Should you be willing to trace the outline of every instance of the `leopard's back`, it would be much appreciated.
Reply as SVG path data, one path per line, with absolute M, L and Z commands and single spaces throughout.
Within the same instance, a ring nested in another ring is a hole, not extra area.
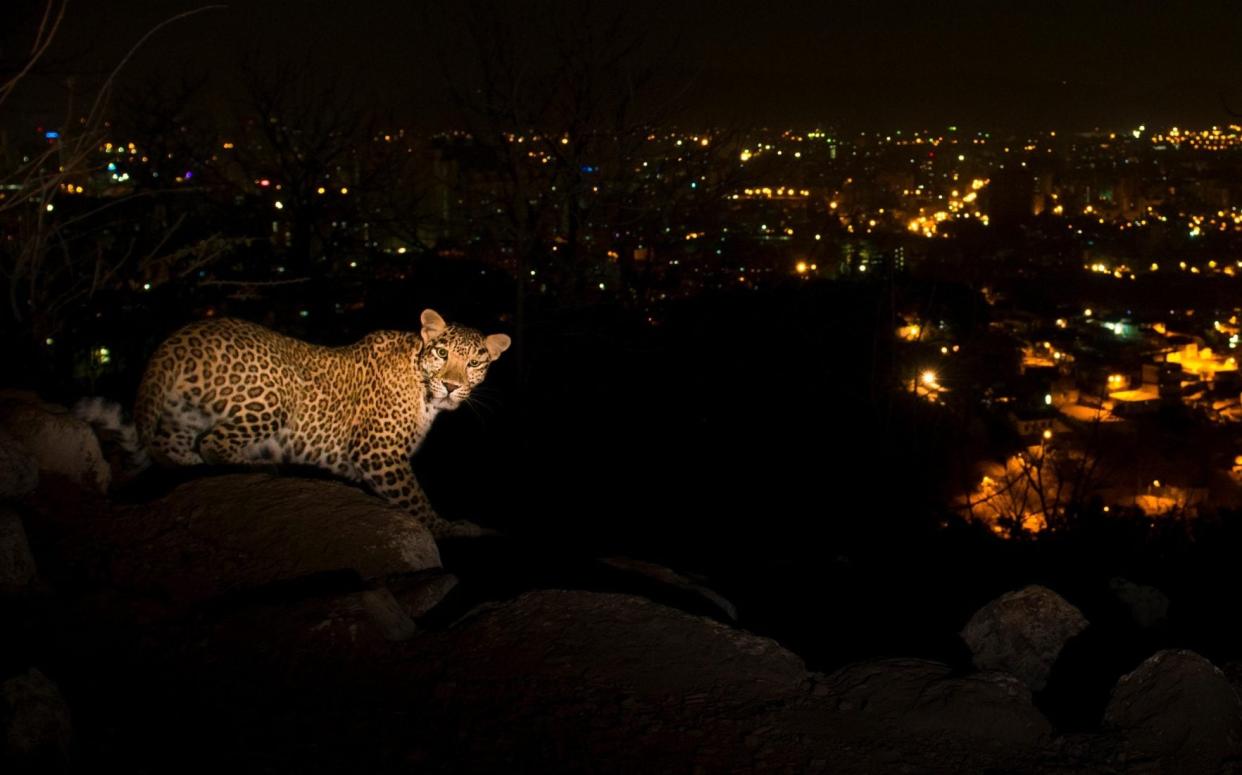
M 205 462 L 243 462 L 238 460 L 209 460 L 202 449 L 205 434 L 214 434 L 206 440 L 216 447 L 235 447 L 247 439 L 246 458 L 274 459 L 279 434 L 306 413 L 305 406 L 314 400 L 328 406 L 331 396 L 323 396 L 321 385 L 340 359 L 333 350 L 304 343 L 249 322 L 233 319 L 213 319 L 190 324 L 171 335 L 152 355 L 141 383 L 135 407 L 135 419 L 140 439 L 156 459 L 167 464 L 187 465 Z M 273 442 L 262 449 L 256 442 L 268 439 Z

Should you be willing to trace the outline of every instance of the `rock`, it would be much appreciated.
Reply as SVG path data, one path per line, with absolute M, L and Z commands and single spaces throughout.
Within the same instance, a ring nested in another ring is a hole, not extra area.
M 624 557 L 611 557 L 599 561 L 604 565 L 622 572 L 636 574 L 657 583 L 700 598 L 708 603 L 731 621 L 737 621 L 737 609 L 731 602 L 713 590 L 686 577 L 666 567 L 650 562 Z
M 410 618 L 419 619 L 438 605 L 460 582 L 456 575 L 437 570 L 433 570 L 425 573 L 398 577 L 387 577 L 385 584 Z
M 680 703 L 699 692 L 723 700 L 733 697 L 772 699 L 797 693 L 807 676 L 802 660 L 775 642 L 704 617 L 693 616 L 633 595 L 555 590 L 528 592 L 512 601 L 480 607 L 454 625 L 454 650 L 466 664 L 475 665 L 470 653 L 490 654 L 472 668 L 481 679 L 490 671 L 507 681 L 526 672 L 527 666 L 551 682 L 565 681 L 576 691 L 583 688 L 583 676 L 597 688 L 654 695 Z
M 0 429 L 0 498 L 12 499 L 21 497 L 35 490 L 38 484 L 38 467 L 31 453 L 8 432 Z
M 0 718 L 3 722 L 5 756 L 0 762 L 8 765 L 4 770 L 8 773 L 51 773 L 68 771 L 73 747 L 72 726 L 68 707 L 57 686 L 38 670 L 33 668 L 4 682 L 0 689 Z
M 269 692 L 313 686 L 329 691 L 328 684 L 338 681 L 356 684 L 382 660 L 404 646 L 418 632 L 415 624 L 383 587 L 345 594 L 303 597 L 284 601 L 259 600 L 226 609 L 208 624 L 201 643 L 211 654 L 206 663 L 247 664 L 251 670 L 274 682 Z M 381 680 L 393 680 L 391 674 Z
M 1003 595 L 989 603 L 974 614 L 960 635 L 972 652 L 974 665 L 981 670 L 1000 670 L 1021 678 L 1032 690 L 1039 691 L 1044 688 L 1053 665 L 1066 642 L 1086 628 L 1089 624 L 1081 612 L 1050 589 L 1035 584 L 1020 590 Z
M 27 537 L 20 516 L 8 509 L 0 506 L 0 595 L 10 595 L 24 591 L 36 577 L 36 565 L 28 544 Z
M 1129 612 L 1133 621 L 1141 628 L 1150 629 L 1163 626 L 1167 621 L 1170 602 L 1167 596 L 1157 588 L 1149 586 L 1136 584 L 1124 578 L 1114 577 L 1109 582 L 1110 589 Z
M 78 529 L 79 553 L 107 556 L 104 581 L 121 589 L 152 592 L 175 603 L 195 603 L 225 595 L 342 570 L 351 571 L 364 582 L 395 574 L 412 573 L 441 567 L 439 551 L 429 531 L 408 514 L 355 487 L 332 481 L 256 474 L 235 474 L 190 480 L 155 502 L 117 508 L 112 519 L 93 520 Z M 90 564 L 89 555 L 79 562 Z
M 0 428 L 7 432 L 20 446 L 28 451 L 37 466 L 41 482 L 50 474 L 65 478 L 77 485 L 98 493 L 106 492 L 111 482 L 111 470 L 102 453 L 97 436 L 88 424 L 76 418 L 64 407 L 41 402 L 29 395 L 6 393 L 0 400 Z
M 380 587 L 359 593 L 359 599 L 361 606 L 388 641 L 398 642 L 409 639 L 416 633 L 415 623 L 387 588 Z
M 1242 756 L 1242 703 L 1223 672 L 1194 652 L 1182 650 L 1164 650 L 1147 659 L 1136 670 L 1118 680 L 1104 716 L 1105 726 L 1121 735 L 1127 759 L 1159 759 L 1162 772 L 1218 772 L 1224 762 L 1236 763 L 1236 757 Z
M 887 659 L 848 666 L 824 678 L 816 687 L 815 694 L 833 704 L 849 723 L 863 727 L 877 738 L 895 734 L 932 739 L 944 736 L 981 745 L 997 747 L 1034 747 L 1050 736 L 1052 726 L 1032 704 L 1030 690 L 1024 683 L 1005 673 L 987 672 L 954 678 L 949 667 L 940 663 L 911 659 Z

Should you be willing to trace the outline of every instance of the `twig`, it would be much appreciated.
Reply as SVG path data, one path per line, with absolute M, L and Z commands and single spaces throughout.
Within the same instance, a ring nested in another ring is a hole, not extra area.
M 224 280 L 210 279 L 201 281 L 198 285 L 203 286 L 253 287 L 265 287 L 298 284 L 307 282 L 311 279 L 306 277 L 283 280 Z

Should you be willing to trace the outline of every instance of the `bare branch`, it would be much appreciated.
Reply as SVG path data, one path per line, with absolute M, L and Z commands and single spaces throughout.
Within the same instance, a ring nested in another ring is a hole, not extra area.
M 63 0 L 57 7 L 56 0 L 46 0 L 42 17 L 26 61 L 16 74 L 0 85 L 0 105 L 4 104 L 20 82 L 26 77 L 49 48 L 63 20 L 67 6 L 67 0 Z M 49 22 L 55 7 L 55 18 Z

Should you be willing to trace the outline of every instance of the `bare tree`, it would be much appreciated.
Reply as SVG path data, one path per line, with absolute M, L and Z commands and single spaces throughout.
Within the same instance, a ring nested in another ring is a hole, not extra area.
M 0 162 L 0 227 L 5 235 L 0 247 L 0 276 L 4 284 L 8 322 L 17 336 L 36 344 L 51 339 L 64 325 L 66 316 L 103 292 L 167 282 L 190 275 L 227 252 L 228 244 L 218 235 L 192 245 L 178 245 L 175 239 L 185 220 L 179 217 L 157 229 L 117 229 L 118 218 L 135 217 L 134 201 L 155 197 L 159 191 L 134 189 L 99 198 L 83 196 L 107 169 L 99 151 L 106 147 L 107 111 L 118 74 L 142 44 L 168 24 L 220 6 L 206 6 L 170 17 L 142 35 L 92 94 L 80 99 L 71 78 L 60 131 L 50 132 L 39 147 L 5 147 Z M 1 109 L 48 50 L 66 16 L 66 1 L 46 0 L 27 59 L 0 88 Z
M 256 54 L 242 65 L 243 102 L 238 106 L 235 134 L 227 152 L 214 167 L 216 180 L 231 187 L 236 194 L 252 197 L 266 192 L 268 208 L 279 202 L 279 213 L 273 215 L 288 236 L 280 246 L 289 263 L 303 273 L 332 268 L 342 259 L 376 251 L 384 240 L 416 244 L 422 191 L 415 143 L 392 116 L 380 116 L 334 77 L 316 74 L 306 62 L 302 67 L 261 62 Z
M 1009 457 L 1004 464 L 991 467 L 974 491 L 960 499 L 960 507 L 967 517 L 990 526 L 997 533 L 1011 537 L 1067 527 L 1085 508 L 1089 499 L 1098 492 L 1105 480 L 1102 464 L 1105 458 L 1100 441 L 1100 422 L 1098 418 L 1085 429 L 1086 435 L 1075 442 L 1055 438 L 1049 430 L 1039 443 L 1029 446 Z
M 565 303 L 591 300 L 590 288 L 617 271 L 612 265 L 633 257 L 611 238 L 599 239 L 604 223 L 617 233 L 626 231 L 642 217 L 671 204 L 650 181 L 656 178 L 650 167 L 654 125 L 667 125 L 682 102 L 690 83 L 664 84 L 659 78 L 677 70 L 672 63 L 679 50 L 676 34 L 664 35 L 669 27 L 629 9 L 605 9 L 592 3 L 539 2 L 519 5 L 476 0 L 457 7 L 435 27 L 457 31 L 440 40 L 439 62 L 459 124 L 467 133 L 472 169 L 459 172 L 461 189 L 483 188 L 489 193 L 471 224 L 512 253 L 512 268 L 517 279 L 516 313 L 517 345 L 520 358 L 528 288 L 540 288 Z

